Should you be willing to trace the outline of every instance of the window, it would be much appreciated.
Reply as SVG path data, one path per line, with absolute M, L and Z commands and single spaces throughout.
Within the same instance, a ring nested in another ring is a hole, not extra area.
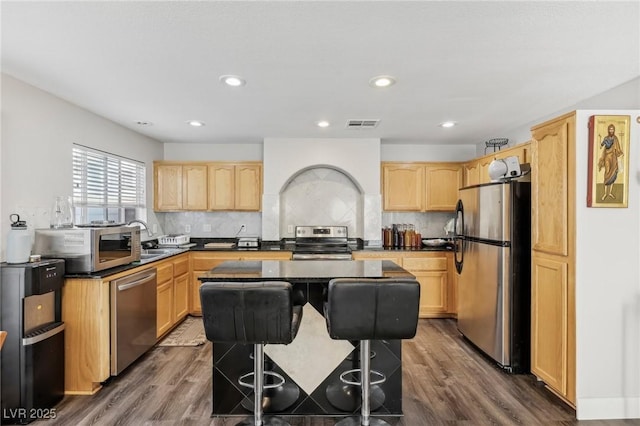
M 112 221 L 118 223 L 125 223 L 134 219 L 146 219 L 146 208 L 145 185 L 146 168 L 144 163 L 74 144 L 73 149 L 73 195 L 75 224 L 85 224 L 94 221 Z

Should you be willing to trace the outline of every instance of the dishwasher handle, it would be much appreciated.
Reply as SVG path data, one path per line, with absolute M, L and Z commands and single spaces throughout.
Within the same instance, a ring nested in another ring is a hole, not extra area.
M 148 269 L 132 275 L 122 279 L 116 280 L 114 282 L 117 291 L 125 291 L 132 288 L 142 285 L 156 279 L 156 269 Z

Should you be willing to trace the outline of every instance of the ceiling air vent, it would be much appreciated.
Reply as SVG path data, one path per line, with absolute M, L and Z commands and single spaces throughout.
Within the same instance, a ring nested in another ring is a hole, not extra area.
M 369 129 L 377 127 L 380 120 L 378 119 L 352 119 L 347 121 L 346 127 L 350 129 Z

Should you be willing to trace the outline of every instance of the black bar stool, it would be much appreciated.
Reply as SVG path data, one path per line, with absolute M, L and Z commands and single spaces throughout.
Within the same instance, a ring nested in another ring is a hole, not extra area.
M 241 385 L 252 387 L 254 391 L 254 416 L 237 424 L 240 425 L 290 425 L 286 421 L 278 417 L 264 417 L 262 408 L 265 374 L 275 376 L 277 380 L 268 387 L 281 386 L 284 382 L 284 378 L 276 373 L 264 371 L 264 344 L 290 344 L 296 336 L 302 316 L 302 306 L 293 304 L 293 296 L 292 285 L 287 282 L 204 282 L 200 288 L 200 295 L 205 333 L 208 340 L 218 342 L 231 342 L 254 345 L 254 372 L 241 377 L 238 381 Z M 252 384 L 247 380 L 252 374 L 254 378 Z
M 385 376 L 377 372 L 375 380 L 371 381 L 370 350 L 370 340 L 399 339 L 408 339 L 414 337 L 417 329 L 420 287 L 416 280 L 388 278 L 378 279 L 332 279 L 328 285 L 327 299 L 324 308 L 327 327 L 330 337 L 337 340 L 360 340 L 360 380 L 356 382 L 346 379 L 347 375 L 351 374 L 356 370 L 350 370 L 341 374 L 341 379 L 344 383 L 361 385 L 361 416 L 344 418 L 335 425 L 341 426 L 378 426 L 389 425 L 385 420 L 370 417 L 370 393 L 372 384 L 384 382 Z

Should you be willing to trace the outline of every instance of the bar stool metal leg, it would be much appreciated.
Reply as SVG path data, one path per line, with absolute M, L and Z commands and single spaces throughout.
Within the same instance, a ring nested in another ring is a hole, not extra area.
M 361 347 L 360 355 L 361 373 L 361 389 L 362 403 L 360 417 L 348 417 L 343 419 L 336 423 L 336 426 L 390 426 L 390 424 L 382 419 L 370 417 L 370 402 L 371 380 L 370 378 L 371 370 L 369 353 L 370 349 L 370 340 L 363 340 L 360 345 Z
M 244 420 L 235 426 L 291 426 L 288 422 L 279 417 L 263 417 L 263 411 L 262 407 L 264 380 L 264 344 L 254 344 L 254 381 L 253 385 L 254 393 L 254 415 L 253 419 L 249 418 Z

